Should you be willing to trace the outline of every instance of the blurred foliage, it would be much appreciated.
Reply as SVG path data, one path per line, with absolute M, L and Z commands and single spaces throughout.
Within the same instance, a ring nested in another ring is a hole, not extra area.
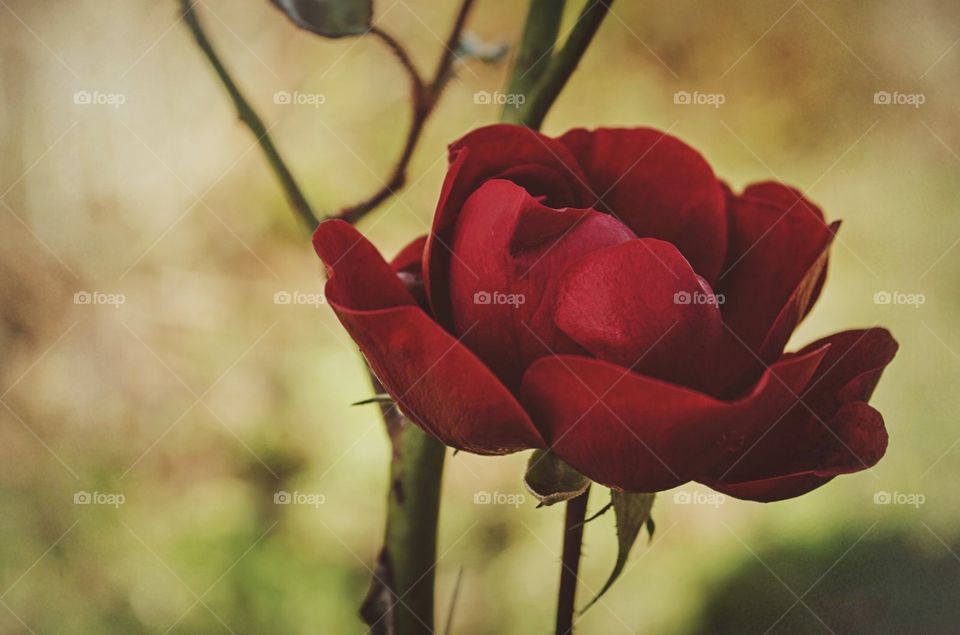
M 805 634 L 815 632 L 894 634 L 905 633 L 953 633 L 960 618 L 960 606 L 955 600 L 955 591 L 960 583 L 960 571 L 955 555 L 960 545 L 944 545 L 947 549 L 931 549 L 919 540 L 922 536 L 878 530 L 862 536 L 845 533 L 817 537 L 819 542 L 787 545 L 757 554 L 714 583 L 697 627 L 690 634 L 732 635 L 747 632 L 768 632 L 780 634 Z
M 311 304 L 322 290 L 319 264 L 253 144 L 177 17 L 176 2 L 38 2 L 6 0 L 0 12 L 0 378 L 0 633 L 361 633 L 357 616 L 382 534 L 388 446 L 374 406 L 348 406 L 372 394 L 356 349 L 327 307 Z M 956 120 L 960 50 L 953 2 L 659 2 L 620 2 L 545 124 L 548 134 L 576 126 L 649 125 L 669 130 L 701 150 L 732 186 L 777 177 L 807 190 L 832 219 L 843 218 L 826 292 L 792 344 L 797 346 L 841 328 L 886 324 L 903 345 L 874 398 L 891 431 L 889 455 L 871 472 L 842 478 L 803 499 L 767 506 L 723 500 L 688 506 L 668 491 L 656 499 L 654 541 L 636 548 L 618 584 L 581 619 L 580 633 L 762 632 L 794 601 L 775 576 L 801 594 L 815 581 L 807 602 L 835 632 L 950 632 L 957 616 L 941 592 L 956 587 L 960 511 L 952 499 L 960 466 L 957 425 L 960 337 L 955 326 L 960 268 L 960 128 Z M 317 209 L 336 209 L 378 188 L 403 143 L 408 86 L 387 49 L 369 40 L 326 41 L 296 29 L 268 2 L 205 1 L 212 37 L 265 119 Z M 444 620 L 460 568 L 465 572 L 451 632 L 460 635 L 546 632 L 553 615 L 562 509 L 536 507 L 521 485 L 526 455 L 486 459 L 462 453 L 448 461 L 440 532 L 439 607 Z M 460 69 L 424 134 L 407 188 L 360 227 L 388 256 L 428 229 L 443 173 L 446 145 L 470 128 L 496 120 L 499 107 L 474 103 L 475 92 L 502 90 L 506 66 L 473 62 Z M 407 44 L 420 68 L 431 69 L 454 10 L 445 3 L 406 0 L 377 5 L 377 21 Z M 617 556 L 612 513 L 587 526 L 581 602 L 597 593 Z M 483 0 L 470 23 L 480 42 L 516 42 L 525 10 L 515 2 Z M 800 606 L 781 619 L 774 632 L 816 632 L 820 625 Z M 721 108 L 676 105 L 676 91 L 725 94 Z M 874 104 L 880 90 L 926 95 L 921 108 Z M 898 291 L 926 296 L 922 306 L 877 305 L 873 294 Z M 922 506 L 873 504 L 879 491 L 924 495 Z M 118 506 L 74 504 L 77 491 L 124 496 Z M 123 294 L 123 305 L 75 304 L 75 293 Z M 325 96 L 311 104 L 277 104 L 278 91 Z M 79 93 L 125 97 L 121 106 L 77 103 Z M 570 2 L 564 33 L 579 8 Z M 844 549 L 878 523 L 845 557 Z M 299 300 L 275 303 L 278 292 Z M 292 504 L 274 502 L 285 491 Z

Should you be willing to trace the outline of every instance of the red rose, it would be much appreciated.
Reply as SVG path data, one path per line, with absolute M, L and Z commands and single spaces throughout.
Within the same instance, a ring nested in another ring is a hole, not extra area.
M 729 190 L 696 151 L 673 137 L 651 129 L 574 130 L 555 140 L 523 127 L 496 125 L 472 132 L 453 145 L 431 234 L 406 247 L 390 266 L 356 230 L 342 221 L 323 222 L 314 236 L 315 249 L 331 271 L 326 297 L 387 390 L 412 420 L 449 446 L 485 455 L 547 447 L 593 481 L 628 491 L 655 492 L 694 480 L 739 498 L 767 501 L 799 496 L 840 475 L 870 468 L 883 456 L 888 440 L 881 415 L 866 403 L 898 345 L 884 328 L 847 331 L 819 340 L 795 353 L 782 352 L 791 333 L 813 305 L 824 283 L 828 250 L 839 223 L 827 225 L 820 210 L 792 188 L 776 183 L 753 184 L 738 196 Z

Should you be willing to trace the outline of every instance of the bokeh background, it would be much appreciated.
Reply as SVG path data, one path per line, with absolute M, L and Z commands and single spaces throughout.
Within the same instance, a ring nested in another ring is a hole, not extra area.
M 252 139 L 179 20 L 175 0 L 79 0 L 67 3 L 0 0 L 0 605 L 0 633 L 362 633 L 357 615 L 384 526 L 388 444 L 375 408 L 348 405 L 372 394 L 359 356 L 328 307 L 314 303 L 322 284 L 320 267 Z M 734 187 L 773 177 L 796 185 L 844 225 L 833 250 L 829 284 L 792 346 L 843 328 L 885 324 L 903 346 L 874 395 L 892 437 L 886 458 L 871 471 L 841 478 L 802 499 L 767 505 L 712 498 L 690 486 L 658 497 L 654 539 L 638 545 L 620 582 L 579 621 L 582 633 L 956 633 L 960 576 L 960 515 L 955 484 L 960 476 L 960 335 L 956 326 L 960 264 L 960 46 L 955 4 L 946 0 L 864 2 L 813 0 L 711 3 L 619 1 L 543 127 L 550 134 L 575 126 L 648 125 L 666 129 L 698 148 Z M 326 41 L 296 30 L 265 1 L 205 0 L 200 7 L 212 39 L 262 115 L 316 208 L 333 211 L 376 190 L 400 149 L 408 112 L 406 78 L 380 42 L 367 38 Z M 546 633 L 552 627 L 562 509 L 537 509 L 520 484 L 525 455 L 492 459 L 461 454 L 447 459 L 438 564 L 439 623 L 445 622 L 457 576 L 463 576 L 451 634 Z M 475 92 L 503 89 L 508 64 L 463 64 L 419 144 L 408 187 L 360 224 L 386 255 L 427 230 L 445 167 L 445 145 L 471 128 L 498 119 L 497 107 L 474 103 Z M 455 10 L 453 3 L 382 0 L 376 21 L 406 44 L 425 73 L 433 68 Z M 614 521 L 607 515 L 587 527 L 581 591 L 583 601 L 602 585 L 615 559 Z M 526 3 L 480 0 L 469 30 L 486 43 L 517 42 Z M 724 96 L 722 106 L 674 104 L 676 91 Z M 323 96 L 323 104 L 277 104 L 277 91 Z M 511 495 L 512 504 L 475 505 L 481 492 Z M 299 492 L 298 504 L 274 504 L 280 491 Z M 876 103 L 877 90 L 909 103 Z M 572 24 L 580 2 L 571 2 L 565 24 Z M 596 490 L 591 510 L 606 502 Z

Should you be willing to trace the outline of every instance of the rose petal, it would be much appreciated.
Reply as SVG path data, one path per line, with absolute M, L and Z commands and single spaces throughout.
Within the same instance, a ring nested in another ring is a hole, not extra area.
M 398 272 L 405 272 L 420 275 L 422 274 L 422 264 L 424 251 L 427 239 L 427 234 L 417 238 L 403 248 L 393 259 L 390 264 L 393 269 Z
M 455 257 L 450 268 L 453 331 L 512 389 L 518 386 L 523 372 L 532 361 L 545 355 L 564 352 L 580 353 L 584 350 L 564 335 L 553 321 L 554 297 L 559 286 L 562 272 L 575 261 L 591 251 L 634 238 L 632 232 L 611 216 L 590 210 L 548 208 L 532 198 L 525 189 L 509 181 L 495 179 L 487 182 L 475 191 L 462 207 L 453 242 Z
M 856 472 L 874 466 L 882 457 L 887 447 L 887 435 L 881 415 L 867 404 L 883 370 L 896 353 L 897 343 L 884 328 L 843 332 L 814 342 L 800 352 L 801 356 L 828 346 L 822 362 L 798 397 L 803 398 L 782 419 L 770 423 L 769 429 L 753 446 L 727 464 L 719 464 L 705 483 L 712 487 L 718 482 L 734 483 L 760 480 L 810 472 L 825 476 Z
M 511 181 L 519 185 L 533 197 L 540 200 L 546 205 L 556 208 L 573 207 L 579 207 L 590 202 L 590 196 L 582 195 L 582 184 L 567 170 L 559 170 L 555 167 L 536 164 L 524 164 L 510 167 L 496 174 L 496 178 Z
M 545 446 L 541 436 L 518 401 L 486 366 L 466 347 L 451 336 L 419 308 L 403 307 L 371 312 L 357 312 L 332 304 L 339 318 L 363 352 L 374 373 L 405 414 L 447 446 L 479 454 L 500 454 Z
M 429 307 L 426 297 L 422 274 L 422 261 L 424 248 L 427 238 L 426 234 L 416 239 L 402 249 L 389 264 L 396 271 L 398 276 L 418 305 L 429 313 Z
M 723 191 L 710 166 L 699 153 L 671 135 L 649 128 L 628 129 L 572 130 L 559 139 L 571 150 L 588 176 L 591 187 L 609 211 L 620 219 L 640 237 L 658 238 L 675 244 L 693 266 L 694 270 L 712 284 L 721 270 L 727 246 L 727 227 Z
M 543 446 L 542 438 L 517 400 L 478 358 L 417 307 L 394 272 L 371 244 L 350 225 L 341 221 L 328 221 L 320 225 L 314 237 L 315 248 L 332 273 L 326 287 L 327 298 L 341 322 L 361 349 L 375 374 L 406 415 L 446 445 L 480 454 L 497 454 Z
M 707 473 L 715 466 L 751 446 L 795 401 L 794 394 L 806 385 L 825 353 L 825 349 L 783 359 L 768 370 L 751 393 L 736 402 L 725 402 L 696 391 L 637 374 L 607 362 L 569 355 L 544 358 L 534 363 L 524 376 L 520 397 L 541 429 L 552 451 L 580 472 L 599 483 L 627 491 L 651 492 L 669 489 Z
M 810 473 L 763 480 L 733 484 L 725 483 L 710 483 L 709 486 L 718 491 L 740 499 L 761 502 L 773 502 L 797 497 L 810 492 L 833 480 L 833 476 L 822 477 Z
M 763 364 L 769 364 L 780 356 L 793 331 L 812 306 L 823 284 L 827 262 L 827 251 L 839 224 L 827 225 L 820 210 L 805 200 L 794 190 L 773 182 L 749 186 L 742 196 L 728 199 L 730 245 L 724 270 L 715 287 L 725 300 L 721 308 L 725 323 L 730 329 L 727 376 L 734 380 L 760 372 Z
M 825 416 L 834 412 L 844 403 L 855 401 L 866 401 L 870 399 L 884 369 L 893 359 L 900 346 L 886 328 L 849 330 L 820 339 L 805 347 L 797 354 L 801 355 L 829 344 L 830 348 L 821 368 L 802 396 L 815 412 Z
M 373 310 L 414 304 L 414 300 L 394 271 L 383 259 L 375 247 L 352 226 L 341 220 L 328 220 L 319 225 L 313 236 L 313 244 L 316 252 L 331 273 L 325 289 L 328 300 L 354 310 Z
M 536 196 L 547 196 L 553 206 L 588 207 L 593 201 L 586 179 L 576 160 L 567 148 L 556 140 L 524 127 L 499 124 L 478 129 L 468 134 L 450 147 L 450 164 L 442 188 L 432 229 L 426 248 L 424 277 L 431 306 L 442 324 L 449 325 L 452 318 L 449 295 L 450 246 L 460 210 L 468 197 L 486 181 L 505 173 L 514 177 L 520 185 L 529 185 Z M 540 166 L 521 170 L 516 166 Z M 560 201 L 571 195 L 574 200 Z
M 693 270 L 674 245 L 660 240 L 647 238 L 634 240 L 598 250 L 582 258 L 563 274 L 557 296 L 555 321 L 561 330 L 595 356 L 639 373 L 693 387 L 701 387 L 703 371 L 710 363 L 714 348 L 722 332 L 721 318 L 716 299 L 709 287 Z

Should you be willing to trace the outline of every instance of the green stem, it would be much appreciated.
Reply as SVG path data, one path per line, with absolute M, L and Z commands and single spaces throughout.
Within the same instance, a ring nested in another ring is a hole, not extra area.
M 527 96 L 540 78 L 549 63 L 558 35 L 566 0 L 531 0 L 519 49 L 516 56 L 507 93 L 511 95 L 520 95 Z M 514 118 L 518 115 L 519 109 L 509 104 L 504 107 L 501 120 L 518 123 Z
M 613 0 L 587 0 L 585 5 L 562 48 L 554 54 L 522 106 L 509 118 L 514 122 L 522 124 L 534 129 L 540 128 L 547 113 L 574 71 L 610 9 Z
M 393 635 L 432 635 L 434 631 L 434 569 L 436 565 L 436 544 L 443 469 L 446 447 L 406 419 L 392 402 L 378 402 L 391 444 L 391 456 L 386 529 L 377 570 L 360 613 L 374 635 L 385 633 Z M 375 391 L 379 392 L 385 389 L 371 371 L 371 380 Z
M 432 635 L 434 631 L 434 572 L 436 564 L 436 547 L 441 488 L 441 480 L 446 448 L 437 440 L 409 422 L 404 422 L 392 439 L 394 456 L 391 466 L 385 541 L 381 558 L 389 578 L 387 589 L 380 589 L 389 614 L 371 615 L 367 612 L 370 596 L 362 612 L 374 633 L 379 620 L 391 620 L 393 629 L 386 631 L 404 635 Z
M 248 127 L 255 136 L 271 168 L 278 179 L 285 194 L 294 210 L 311 232 L 316 227 L 321 219 L 317 216 L 302 192 L 271 138 L 264 123 L 243 94 L 224 65 L 207 37 L 198 17 L 193 0 L 180 0 L 184 21 L 192 33 L 199 47 L 205 55 L 231 98 L 241 121 Z

